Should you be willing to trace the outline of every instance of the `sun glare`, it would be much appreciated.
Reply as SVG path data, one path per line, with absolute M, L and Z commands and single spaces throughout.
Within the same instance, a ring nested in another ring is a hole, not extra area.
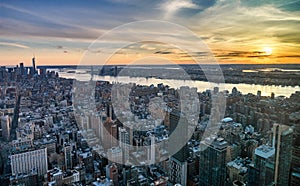
M 263 51 L 265 54 L 266 55 L 271 55 L 273 51 L 272 48 L 268 47 L 264 47 L 263 50 Z

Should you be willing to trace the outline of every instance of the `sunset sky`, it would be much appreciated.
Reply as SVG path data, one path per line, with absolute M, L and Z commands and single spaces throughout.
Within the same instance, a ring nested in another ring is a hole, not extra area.
M 300 63 L 300 1 L 292 0 L 158 0 L 86 0 L 82 1 L 72 0 L 58 1 L 60 0 L 42 1 L 1 0 L 0 5 L 0 65 L 16 65 L 21 62 L 31 66 L 31 57 L 36 56 L 37 65 L 80 65 L 84 54 L 93 41 L 109 31 L 121 25 L 135 21 L 154 20 L 166 21 L 180 25 L 190 30 L 207 45 L 215 57 L 218 63 L 243 64 L 253 63 L 257 64 Z M 155 42 L 147 42 L 143 41 L 121 48 L 111 59 L 111 63 L 118 64 L 127 64 L 145 57 L 154 57 L 172 60 L 176 63 L 192 63 L 192 59 L 182 50 L 165 42 L 159 43 L 160 32 L 152 32 Z M 124 42 L 117 39 L 105 42 L 103 46 L 107 51 L 117 43 Z M 192 53 L 194 58 L 205 57 L 203 50 Z M 170 37 L 181 37 L 180 33 L 170 29 Z M 147 29 L 135 31 L 142 35 L 147 34 Z M 101 54 L 104 50 L 100 49 L 92 52 Z M 151 64 L 151 59 L 146 62 Z M 101 61 L 100 58 L 94 61 Z M 97 58 L 97 54 L 92 57 Z

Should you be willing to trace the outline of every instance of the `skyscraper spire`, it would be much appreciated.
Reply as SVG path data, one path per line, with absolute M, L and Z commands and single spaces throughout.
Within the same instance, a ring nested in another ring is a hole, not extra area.
M 36 70 L 35 59 L 35 54 L 32 59 L 33 73 L 34 74 L 36 74 Z

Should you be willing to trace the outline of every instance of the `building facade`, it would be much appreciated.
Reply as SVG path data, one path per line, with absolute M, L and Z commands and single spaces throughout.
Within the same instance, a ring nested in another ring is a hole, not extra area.
M 38 175 L 42 175 L 46 174 L 48 169 L 47 156 L 47 148 L 44 148 L 40 149 L 29 151 L 18 153 L 10 156 L 11 161 L 11 165 L 12 175 L 16 175 L 22 173 L 28 174 L 29 173 L 33 171 L 36 171 Z

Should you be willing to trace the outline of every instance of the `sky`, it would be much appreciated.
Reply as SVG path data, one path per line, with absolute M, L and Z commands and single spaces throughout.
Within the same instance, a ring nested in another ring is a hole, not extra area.
M 218 64 L 282 64 L 295 63 L 300 64 L 300 1 L 292 0 L 83 0 L 53 0 L 49 1 L 31 0 L 24 1 L 18 0 L 0 0 L 0 65 L 16 65 L 22 61 L 27 66 L 31 65 L 31 58 L 35 55 L 37 65 L 58 65 L 99 64 L 133 64 L 137 61 L 149 64 L 158 64 L 166 59 L 172 63 L 185 64 L 194 63 L 196 59 L 201 59 L 203 63 L 210 63 L 212 56 Z M 142 26 L 146 20 L 152 20 L 160 24 Z M 200 43 L 207 48 L 194 48 L 195 43 Z M 181 47 L 181 42 L 193 49 L 188 52 L 185 47 Z

